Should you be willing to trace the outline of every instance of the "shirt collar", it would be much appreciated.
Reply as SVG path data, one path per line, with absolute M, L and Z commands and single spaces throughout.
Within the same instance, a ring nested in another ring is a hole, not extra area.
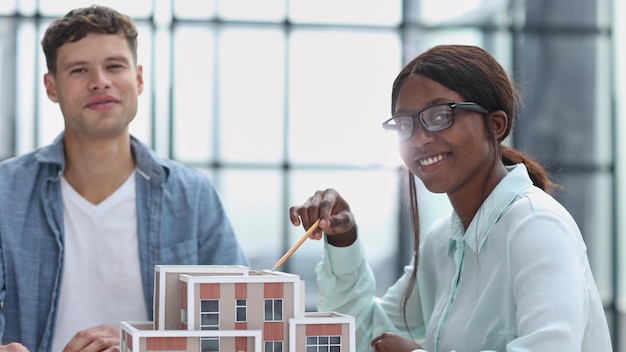
M 508 173 L 498 184 L 485 200 L 472 220 L 466 232 L 464 231 L 462 223 L 457 214 L 453 211 L 450 226 L 450 231 L 449 254 L 454 252 L 457 247 L 458 241 L 464 241 L 466 245 L 475 252 L 478 253 L 490 234 L 493 227 L 496 224 L 510 204 L 515 200 L 522 191 L 532 185 L 532 182 L 524 164 L 515 164 L 517 165 L 506 166 Z
M 162 183 L 166 181 L 169 175 L 170 169 L 166 161 L 157 154 L 145 144 L 130 134 L 131 148 L 135 158 L 136 168 L 140 175 L 146 179 L 158 183 Z M 59 170 L 58 177 L 60 177 L 64 171 L 65 165 L 64 136 L 64 132 L 61 132 L 50 145 L 41 147 L 36 152 L 37 158 L 40 162 L 54 164 L 58 165 Z

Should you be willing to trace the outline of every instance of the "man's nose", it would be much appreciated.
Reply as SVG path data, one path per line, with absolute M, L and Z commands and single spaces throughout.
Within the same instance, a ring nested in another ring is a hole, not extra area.
M 111 84 L 111 80 L 103 69 L 97 68 L 91 71 L 89 79 L 89 90 L 105 89 L 110 88 Z

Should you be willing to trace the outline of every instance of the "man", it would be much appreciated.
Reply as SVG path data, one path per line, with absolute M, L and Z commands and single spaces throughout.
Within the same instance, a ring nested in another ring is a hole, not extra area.
M 65 122 L 65 130 L 52 144 L 0 164 L 0 331 L 0 350 L 29 351 L 101 351 L 119 349 L 119 320 L 152 320 L 154 265 L 159 264 L 247 264 L 219 197 L 207 178 L 198 172 L 160 157 L 129 134 L 128 126 L 136 114 L 139 94 L 143 91 L 142 67 L 137 65 L 137 31 L 131 19 L 107 7 L 94 6 L 71 11 L 50 25 L 41 41 L 49 68 L 43 79 L 48 97 L 60 106 Z

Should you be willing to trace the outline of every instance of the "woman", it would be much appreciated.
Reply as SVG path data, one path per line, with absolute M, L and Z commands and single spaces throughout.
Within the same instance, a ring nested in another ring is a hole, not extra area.
M 446 352 L 509 351 L 553 352 L 558 351 L 612 351 L 609 332 L 601 301 L 589 265 L 581 233 L 571 215 L 548 193 L 553 185 L 542 168 L 528 157 L 502 143 L 513 127 L 519 93 L 504 70 L 487 51 L 473 46 L 446 45 L 432 48 L 407 64 L 396 78 L 392 92 L 392 117 L 382 127 L 398 133 L 400 154 L 407 168 L 415 239 L 415 254 L 401 278 L 380 298 L 375 297 L 374 278 L 364 258 L 355 220 L 347 202 L 333 188 L 317 192 L 302 205 L 290 208 L 290 221 L 308 228 L 319 218 L 319 229 L 310 236 L 319 240 L 325 232 L 325 255 L 317 270 L 320 293 L 319 310 L 340 312 L 355 316 L 357 323 L 357 350 Z M 438 221 L 420 238 L 414 175 L 432 192 L 446 193 L 453 208 L 452 214 Z

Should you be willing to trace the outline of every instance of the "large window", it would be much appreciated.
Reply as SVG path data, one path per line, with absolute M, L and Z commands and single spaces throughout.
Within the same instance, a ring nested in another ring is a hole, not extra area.
M 385 134 L 379 124 L 390 114 L 388 97 L 391 83 L 402 62 L 402 38 L 397 29 L 402 20 L 401 1 L 346 1 L 339 11 L 333 1 L 186 1 L 158 2 L 138 1 L 100 1 L 136 18 L 139 29 L 139 63 L 143 65 L 146 87 L 141 97 L 138 115 L 131 125 L 131 133 L 164 155 L 206 172 L 218 189 L 253 269 L 270 268 L 305 231 L 287 224 L 287 210 L 290 205 L 303 203 L 315 190 L 331 187 L 339 189 L 352 204 L 361 228 L 360 232 L 375 270 L 380 275 L 381 291 L 392 282 L 398 271 L 395 261 L 399 236 L 397 216 L 399 210 L 397 172 L 399 160 L 393 138 Z M 34 148 L 51 142 L 64 127 L 59 107 L 48 100 L 42 82 L 45 64 L 39 43 L 46 27 L 52 19 L 83 3 L 79 1 L 17 1 L 2 2 L 4 17 L 0 19 L 1 53 L 17 53 L 0 70 L 10 78 L 0 85 L 0 124 L 6 125 L 7 139 L 0 138 L 0 156 L 26 153 Z M 309 241 L 280 269 L 298 274 L 308 283 L 307 308 L 314 309 L 317 295 L 312 268 L 321 256 L 321 243 Z

